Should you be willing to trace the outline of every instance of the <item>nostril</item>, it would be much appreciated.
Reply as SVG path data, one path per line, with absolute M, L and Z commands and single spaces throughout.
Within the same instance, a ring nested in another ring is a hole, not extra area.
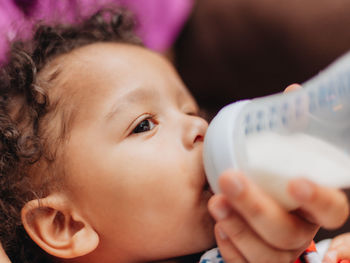
M 204 138 L 205 137 L 201 135 L 197 135 L 194 140 L 193 143 L 199 142 L 203 142 Z

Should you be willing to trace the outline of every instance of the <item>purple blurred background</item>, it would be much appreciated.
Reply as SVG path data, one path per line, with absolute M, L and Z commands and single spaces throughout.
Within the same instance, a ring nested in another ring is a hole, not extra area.
M 36 0 L 0 0 L 0 60 L 4 60 L 4 56 L 8 47 L 8 42 L 17 39 L 23 39 L 28 38 L 31 34 L 32 26 L 41 21 L 48 23 L 64 22 L 65 23 L 75 23 L 79 18 L 87 16 L 100 8 L 111 4 L 125 6 L 134 13 L 138 21 L 138 28 L 137 32 L 144 42 L 146 46 L 154 50 L 162 52 L 168 49 L 174 41 L 190 13 L 193 4 L 193 0 L 93 0 L 86 0 L 82 1 L 76 0 L 46 0 L 42 1 Z

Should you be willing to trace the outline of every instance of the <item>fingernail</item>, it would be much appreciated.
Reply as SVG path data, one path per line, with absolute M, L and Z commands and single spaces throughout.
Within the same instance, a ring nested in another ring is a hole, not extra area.
M 325 255 L 323 261 L 321 262 L 326 263 L 336 263 L 337 261 L 336 262 L 337 258 L 337 252 L 335 251 L 328 251 Z
M 223 231 L 220 227 L 217 227 L 218 234 L 220 239 L 224 240 L 228 238 L 228 237 Z
M 226 193 L 233 197 L 235 197 L 242 193 L 244 188 L 242 180 L 239 176 L 230 176 L 228 182 L 229 186 L 227 190 L 230 190 Z
M 301 201 L 306 201 L 310 199 L 313 193 L 313 186 L 310 182 L 306 181 L 303 180 L 302 183 L 299 184 L 298 187 L 295 188 L 295 197 Z
M 211 207 L 211 211 L 215 219 L 215 220 L 219 221 L 224 219 L 227 218 L 230 212 L 230 208 L 226 205 L 222 203 L 217 203 Z

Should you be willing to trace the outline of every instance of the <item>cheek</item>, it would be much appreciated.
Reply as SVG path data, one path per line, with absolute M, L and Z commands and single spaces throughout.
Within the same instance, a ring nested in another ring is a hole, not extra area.
M 84 206 L 90 206 L 85 210 L 102 217 L 101 224 L 108 219 L 121 221 L 137 216 L 142 217 L 142 221 L 152 222 L 156 219 L 171 220 L 171 214 L 177 213 L 181 217 L 182 210 L 186 211 L 193 205 L 196 193 L 196 189 L 190 185 L 190 180 L 189 171 L 185 172 L 185 167 L 177 162 L 175 163 L 172 155 L 163 155 L 161 161 L 155 162 L 154 155 L 139 151 L 135 153 L 124 152 L 117 156 L 109 155 L 99 161 L 97 165 L 85 167 L 84 171 L 80 173 L 80 178 L 71 184 L 78 186 L 75 190 L 76 196 Z M 93 160 L 84 162 L 87 164 Z
M 162 155 L 161 161 L 155 163 L 152 158 L 148 159 L 143 158 L 137 159 L 134 154 L 134 161 L 138 163 L 133 169 L 124 171 L 124 174 L 130 173 L 124 189 L 133 189 L 124 193 L 121 207 L 124 212 L 126 222 L 130 227 L 129 238 L 137 236 L 141 233 L 145 239 L 139 240 L 143 246 L 147 246 L 157 248 L 164 251 L 176 248 L 180 250 L 191 249 L 187 252 L 197 252 L 201 249 L 206 249 L 213 244 L 213 222 L 207 210 L 207 200 L 201 200 L 200 194 L 197 187 L 193 182 L 192 176 L 198 176 L 193 169 L 182 163 L 178 163 L 174 161 L 174 156 L 168 153 Z M 166 244 L 163 243 L 167 240 Z
M 149 216 L 153 220 L 155 216 L 158 218 L 164 217 L 170 220 L 171 215 L 178 214 L 178 218 L 182 213 L 186 214 L 197 209 L 200 197 L 201 187 L 200 183 L 203 179 L 202 170 L 199 168 L 200 164 L 193 154 L 191 155 L 173 145 L 165 144 L 149 147 L 147 147 L 148 143 L 141 144 L 128 146 L 124 148 L 119 148 L 115 155 L 116 163 L 111 159 L 111 163 L 115 164 L 115 175 L 118 179 L 117 185 L 119 196 L 118 200 L 126 210 L 131 206 L 135 209 L 139 209 L 141 214 L 144 211 L 148 211 L 145 216 Z M 169 150 L 161 151 L 162 147 Z M 145 145 L 145 147 L 140 147 L 140 145 Z M 138 149 L 131 151 L 128 149 Z M 176 149 L 172 151 L 169 149 Z
M 70 184 L 75 185 L 75 199 L 101 237 L 101 242 L 115 246 L 126 246 L 125 239 L 134 246 L 123 249 L 146 248 L 150 251 L 155 251 L 159 254 L 161 250 L 175 255 L 178 250 L 190 249 L 190 252 L 198 252 L 200 248 L 206 249 L 212 242 L 212 223 L 206 208 L 206 203 L 200 200 L 198 186 L 192 183 L 200 176 L 197 167 L 191 159 L 177 151 L 152 151 L 153 147 L 134 147 L 130 146 L 124 148 L 120 147 L 116 150 L 110 150 L 108 156 L 104 152 L 95 150 L 96 156 L 89 154 L 89 158 L 80 161 L 84 166 L 77 170 L 74 177 L 75 181 Z M 199 239 L 200 241 L 196 249 L 196 243 Z M 169 241 L 164 243 L 164 239 Z

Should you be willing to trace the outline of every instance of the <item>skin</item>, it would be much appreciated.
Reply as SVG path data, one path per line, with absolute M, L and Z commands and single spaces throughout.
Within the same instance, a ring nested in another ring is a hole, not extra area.
M 0 246 L 0 263 L 10 263 L 10 261 L 6 255 L 3 249 L 1 243 Z
M 145 262 L 192 254 L 214 246 L 212 232 L 213 223 L 208 214 L 206 205 L 211 194 L 206 190 L 202 159 L 202 146 L 207 124 L 198 114 L 197 106 L 171 65 L 161 57 L 142 48 L 126 45 L 98 44 L 81 48 L 70 57 L 75 61 L 69 71 L 80 73 L 69 76 L 70 87 L 84 89 L 84 97 L 79 97 L 80 115 L 76 119 L 65 150 L 68 156 L 67 167 L 73 175 L 68 183 L 71 187 L 69 199 L 73 201 L 100 236 L 100 245 L 90 257 L 104 258 L 104 262 L 113 262 L 114 258 L 108 256 L 117 253 L 120 260 L 127 262 Z M 228 213 L 226 217 L 218 218 L 215 212 L 215 200 L 220 200 L 220 195 L 212 197 L 209 207 L 215 220 L 226 220 L 226 225 L 221 222 L 216 226 L 216 236 L 227 263 L 237 259 L 236 254 L 248 262 L 260 262 L 262 254 L 268 260 L 273 258 L 282 262 L 292 262 L 308 246 L 320 226 L 317 204 L 331 198 L 321 195 L 304 210 L 316 218 L 311 222 L 302 216 L 291 214 L 284 210 L 251 182 L 239 174 L 231 172 L 221 177 L 221 187 L 225 201 L 234 213 Z M 332 189 L 324 192 L 335 199 L 334 208 L 347 206 L 342 194 Z M 228 249 L 218 236 L 218 225 L 231 238 L 234 249 Z M 151 129 L 145 132 L 133 134 L 138 125 L 146 120 Z M 241 197 L 235 193 L 236 180 L 240 180 Z M 115 105 L 121 106 L 114 116 L 108 114 Z M 244 229 L 243 239 L 236 234 L 239 229 Z M 255 253 L 249 252 L 253 243 Z M 132 100 L 126 99 L 132 93 Z M 83 181 L 84 187 L 78 185 Z M 81 70 L 82 65 L 87 68 Z
M 340 191 L 319 186 L 302 178 L 292 180 L 289 185 L 289 192 L 300 205 L 300 209 L 291 213 L 287 213 L 273 200 L 262 192 L 254 183 L 240 173 L 234 172 L 226 172 L 220 178 L 221 194 L 213 196 L 209 202 L 209 209 L 216 220 L 215 230 L 216 238 L 222 254 L 226 263 L 237 262 L 293 262 L 306 248 L 321 225 L 327 228 L 335 228 L 340 226 L 346 219 L 348 215 L 348 205 L 345 195 Z
M 98 235 L 98 244 L 81 257 L 74 258 L 66 262 L 145 262 L 160 261 L 204 251 L 215 245 L 213 229 L 215 223 L 215 237 L 226 262 L 293 262 L 312 239 L 320 225 L 333 227 L 342 223 L 347 215 L 347 204 L 343 194 L 338 190 L 322 188 L 301 180 L 290 183 L 290 192 L 300 204 L 305 215 L 288 213 L 250 181 L 239 173 L 231 171 L 223 174 L 220 180 L 222 193 L 214 196 L 207 190 L 202 161 L 203 138 L 207 128 L 207 122 L 199 117 L 197 105 L 170 64 L 160 56 L 139 47 L 121 44 L 99 43 L 80 48 L 58 59 L 64 69 L 60 74 L 59 91 L 52 90 L 55 96 L 67 96 L 78 109 L 67 140 L 64 145 L 65 184 L 67 188 L 59 194 L 65 200 L 62 211 L 74 210 L 73 219 L 80 217 Z M 55 255 L 63 255 L 57 248 L 70 233 L 66 231 L 62 236 L 48 233 L 48 237 L 62 238 L 57 242 L 49 238 L 50 248 L 46 251 L 53 251 Z M 310 186 L 308 194 L 300 192 L 300 185 Z M 35 241 L 45 248 L 42 242 L 29 233 Z M 207 205 L 209 199 L 209 209 L 216 222 L 210 216 Z M 326 211 L 322 206 L 326 201 L 328 205 Z M 38 224 L 39 230 L 44 225 L 44 231 L 46 224 Z M 180 260 L 169 260 L 166 262 L 180 262 Z M 41 238 L 47 235 L 41 231 Z M 77 224 L 77 231 L 82 226 Z M 47 202 L 43 200 L 44 207 Z
M 341 260 L 344 260 L 340 262 L 343 263 L 350 263 L 350 233 L 344 233 L 334 238 L 331 243 L 327 253 L 326 254 L 323 263 L 337 263 Z
M 103 255 L 104 262 L 114 262 L 116 254 L 121 262 L 144 262 L 186 255 L 201 251 L 214 245 L 214 238 L 212 233 L 213 221 L 207 211 L 207 203 L 211 194 L 205 186 L 206 181 L 202 163 L 202 150 L 204 134 L 207 128 L 207 122 L 198 116 L 198 107 L 171 65 L 159 56 L 135 46 L 118 44 L 95 44 L 81 48 L 69 56 L 67 64 L 74 60 L 70 69 L 69 82 L 65 85 L 79 95 L 79 112 L 75 119 L 64 153 L 68 156 L 66 166 L 70 174 L 67 184 L 69 188 L 68 197 L 75 205 L 94 228 L 100 238 L 99 246 L 91 255 L 83 260 L 89 262 Z M 145 131 L 139 133 L 140 125 L 146 125 Z

